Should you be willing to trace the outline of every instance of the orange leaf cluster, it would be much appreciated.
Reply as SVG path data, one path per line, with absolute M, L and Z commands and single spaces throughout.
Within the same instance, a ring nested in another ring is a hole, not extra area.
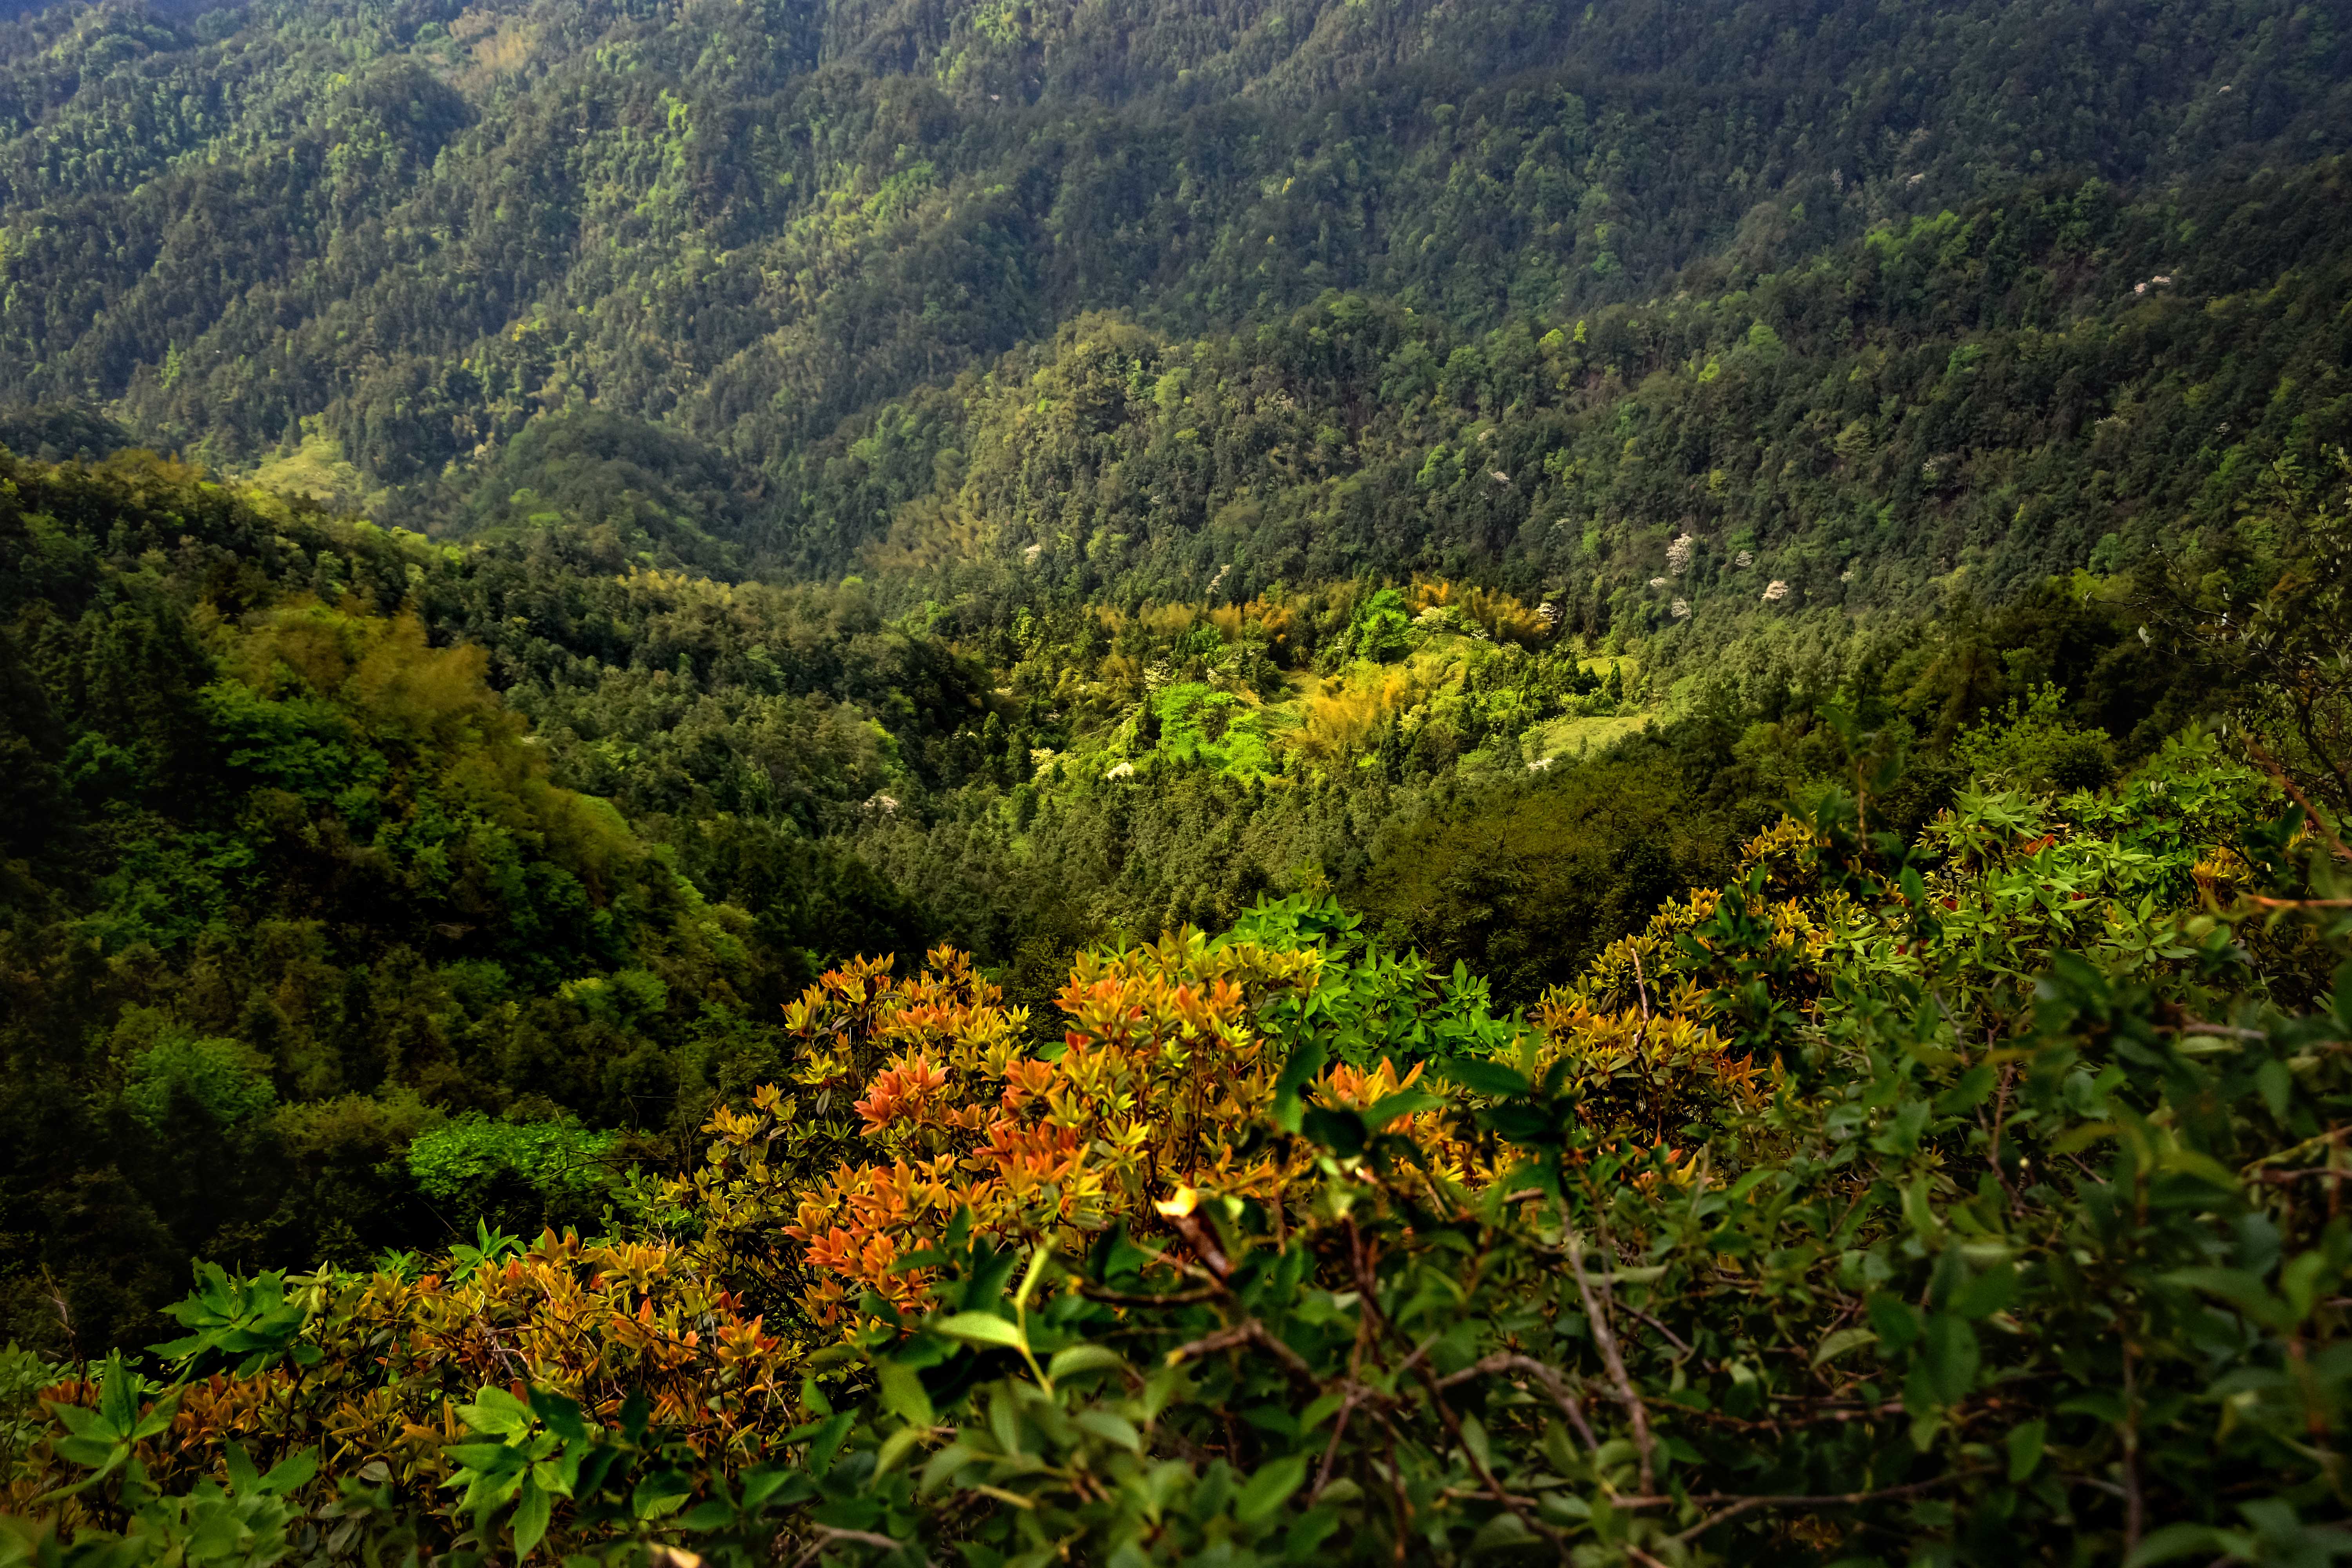
M 447 1472 L 441 1447 L 465 1434 L 456 1410 L 488 1384 L 551 1388 L 578 1400 L 592 1418 L 615 1419 L 625 1398 L 640 1389 L 652 1400 L 654 1419 L 697 1452 L 730 1468 L 755 1460 L 797 1416 L 797 1349 L 772 1332 L 676 1246 L 625 1244 L 584 1247 L 577 1236 L 547 1233 L 529 1250 L 457 1279 L 430 1274 L 411 1280 L 394 1274 L 315 1280 L 310 1337 L 321 1353 L 316 1366 L 276 1365 L 250 1377 L 218 1373 L 186 1388 L 170 1430 L 147 1445 L 142 1458 L 159 1481 L 174 1482 L 208 1472 L 226 1442 L 269 1450 L 320 1442 L 330 1468 L 346 1474 L 380 1460 L 400 1482 L 434 1481 Z M 58 1403 L 95 1404 L 95 1390 L 72 1383 L 47 1391 Z
M 764 1089 L 749 1112 L 721 1110 L 706 1128 L 715 1140 L 705 1165 L 678 1193 L 707 1215 L 706 1244 L 732 1257 L 777 1232 L 803 1247 L 797 1301 L 819 1324 L 847 1331 L 866 1291 L 910 1310 L 928 1299 L 932 1271 L 906 1260 L 933 1247 L 960 1211 L 970 1210 L 975 1233 L 1013 1243 L 1052 1238 L 1068 1246 L 1123 1217 L 1141 1231 L 1156 1226 L 1155 1202 L 1187 1185 L 1278 1202 L 1311 1168 L 1304 1152 L 1272 1153 L 1256 1136 L 1285 1054 L 1257 1026 L 1259 1008 L 1278 994 L 1312 989 L 1319 958 L 1179 932 L 1146 948 L 1080 956 L 1058 1001 L 1066 1026 L 1058 1046 L 1032 1052 L 1024 1012 L 1010 1008 L 961 953 L 939 949 L 914 977 L 896 981 L 879 963 L 858 963 L 824 975 L 787 1009 L 787 1024 L 803 1046 L 793 1076 L 803 1090 L 863 1085 L 853 1105 L 868 1157 L 839 1159 L 824 1175 L 804 1180 L 770 1158 L 795 1115 L 799 1098 Z M 1352 1096 L 1361 1086 L 1333 1081 L 1333 1092 Z

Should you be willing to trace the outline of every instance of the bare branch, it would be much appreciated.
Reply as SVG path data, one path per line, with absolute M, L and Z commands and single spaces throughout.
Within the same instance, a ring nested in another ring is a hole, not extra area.
M 1550 1542 L 1564 1562 L 1570 1558 L 1568 1541 L 1563 1532 L 1532 1517 L 1519 1498 L 1507 1490 L 1474 1447 L 1464 1436 L 1458 1418 L 1451 1409 L 1436 1382 L 1426 1366 L 1415 1366 L 1414 1373 L 1428 1392 L 1433 1408 L 1454 1443 L 1469 1460 L 1486 1492 L 1532 1532 Z
M 1441 1390 L 1493 1373 L 1512 1371 L 1523 1373 L 1542 1384 L 1590 1451 L 1598 1451 L 1599 1445 L 1588 1423 L 1581 1402 L 1569 1387 L 1559 1370 L 1529 1357 L 1502 1352 L 1485 1358 L 1469 1367 L 1437 1381 Z
M 1717 1507 L 1717 1510 L 1674 1537 L 1676 1544 L 1687 1544 L 1701 1535 L 1746 1513 L 1766 1509 L 1797 1510 L 1854 1506 L 1924 1493 L 1986 1473 L 1983 1468 L 1952 1472 L 1927 1480 L 1871 1490 L 1837 1494 L 1748 1496 L 1720 1494 L 1697 1495 L 1683 1500 L 1705 1507 Z M 1669 1505 L 1678 1500 L 1667 1498 L 1618 1499 L 1612 1505 L 1620 1509 Z
M 1651 1433 L 1646 1408 L 1626 1372 L 1609 1315 L 1600 1301 L 1583 1263 L 1583 1246 L 1572 1226 L 1567 1232 L 1567 1258 L 1593 1331 L 1595 1344 L 1633 1427 L 1642 1489 L 1646 1493 L 1654 1487 L 1654 1440 Z
M 1255 1342 L 1270 1352 L 1294 1375 L 1319 1391 L 1323 1384 L 1304 1358 L 1253 1318 L 1241 1323 L 1181 1345 L 1167 1353 L 1167 1365 L 1173 1366 L 1192 1359 Z
M 1089 1300 L 1115 1306 L 1176 1306 L 1194 1304 L 1213 1300 L 1224 1292 L 1215 1288 L 1202 1288 L 1161 1294 L 1126 1292 L 1082 1283 L 1078 1287 L 1079 1293 Z
M 796 1568 L 804 1568 L 817 1560 L 828 1547 L 840 1543 L 854 1543 L 896 1552 L 906 1550 L 915 1544 L 873 1532 L 818 1525 L 819 1539 L 811 1544 L 797 1561 Z M 930 1559 L 917 1547 L 917 1557 L 929 1568 Z

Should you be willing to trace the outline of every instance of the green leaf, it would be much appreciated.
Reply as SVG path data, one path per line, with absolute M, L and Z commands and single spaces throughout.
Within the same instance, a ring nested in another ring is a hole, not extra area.
M 2181 1522 L 2160 1527 L 2146 1535 L 2126 1560 L 2125 1568 L 2146 1568 L 2149 1565 L 2189 1556 L 2207 1556 L 2228 1550 L 2229 1539 L 2223 1532 L 2205 1525 Z
M 583 1440 L 591 1436 L 580 1406 L 575 1401 L 554 1392 L 533 1385 L 528 1389 L 528 1405 L 530 1412 L 545 1424 L 550 1431 L 567 1440 Z
M 2321 1279 L 2336 1278 L 2341 1269 L 2331 1268 L 2326 1252 L 2315 1249 L 2298 1254 L 2279 1271 L 2279 1289 L 2284 1297 L 2290 1325 L 2300 1322 L 2310 1314 L 2315 1304 Z
M 1087 1410 L 1079 1413 L 1074 1419 L 1078 1426 L 1132 1453 L 1140 1454 L 1142 1447 L 1140 1434 L 1130 1423 L 1113 1414 L 1100 1410 Z
M 884 1407 L 915 1427 L 928 1428 L 936 1421 L 933 1405 L 918 1373 L 905 1364 L 887 1360 L 877 1366 L 881 1402 Z
M 1019 1329 L 1013 1323 L 987 1312 L 966 1311 L 929 1321 L 926 1326 L 932 1331 L 968 1344 L 1013 1349 L 1023 1349 L 1025 1342 Z
M 1952 1298 L 1952 1310 L 1969 1320 L 1980 1320 L 2006 1308 L 2015 1295 L 2019 1281 L 2017 1271 L 2012 1265 L 2001 1264 L 1969 1279 Z
M 1946 1405 L 1958 1403 L 1973 1387 L 1980 1363 L 1980 1352 L 1972 1327 L 1957 1314 L 1947 1312 L 1935 1314 L 1928 1321 L 1920 1345 L 1920 1365 L 1926 1372 L 1936 1399 Z
M 263 1489 L 280 1497 L 291 1493 L 309 1482 L 318 1472 L 320 1462 L 320 1451 L 315 1447 L 302 1450 L 279 1461 L 261 1480 Z
M 2021 1483 L 2031 1477 L 2040 1463 L 2045 1443 L 2045 1424 L 2040 1418 L 2023 1423 L 2011 1431 L 2007 1438 L 2009 1480 L 2013 1484 Z
M 1859 1346 L 1874 1343 L 1879 1336 L 1874 1327 L 1856 1326 L 1837 1331 L 1825 1337 L 1813 1353 L 1811 1365 L 1820 1366 Z
M 68 1437 L 56 1441 L 52 1451 L 76 1464 L 110 1468 L 129 1456 L 128 1446 L 118 1446 L 100 1440 L 78 1437 Z
M 690 1483 L 676 1471 L 663 1471 L 646 1477 L 632 1492 L 631 1511 L 639 1521 L 650 1521 L 663 1517 L 677 1510 L 691 1494 Z
M 2287 1303 L 2272 1293 L 2255 1275 L 2241 1270 L 2201 1267 L 2174 1270 L 2163 1276 L 2166 1282 L 2195 1289 L 2222 1300 L 2261 1325 L 2281 1332 L 2292 1327 L 2295 1319 Z
M 757 1468 L 743 1472 L 740 1478 L 742 1487 L 742 1507 L 748 1512 L 759 1510 L 782 1489 L 797 1478 L 798 1472 L 784 1467 Z
M 1348 1404 L 1348 1396 L 1342 1393 L 1326 1392 L 1312 1402 L 1298 1415 L 1296 1433 L 1302 1435 L 1309 1432 Z
M 505 1389 L 493 1385 L 484 1385 L 475 1403 L 459 1406 L 457 1414 L 475 1432 L 517 1436 L 528 1432 L 534 1420 L 530 1406 Z
M 1538 1543 L 1539 1539 L 1517 1514 L 1504 1510 L 1488 1519 L 1471 1540 L 1470 1552 L 1474 1556 L 1489 1552 L 1502 1552 Z
M 1522 1145 L 1541 1146 L 1557 1141 L 1553 1122 L 1544 1110 L 1531 1102 L 1509 1102 L 1481 1113 L 1481 1121 L 1505 1141 Z
M 1465 1414 L 1461 1418 L 1460 1425 L 1464 1447 L 1482 1469 L 1491 1470 L 1494 1465 L 1488 1438 L 1483 1425 L 1475 1415 Z
M 1499 1062 L 1477 1058 L 1462 1058 L 1436 1064 L 1434 1071 L 1475 1093 L 1499 1098 L 1516 1098 L 1527 1096 L 1532 1091 L 1532 1085 L 1524 1074 Z
M 1934 1248 L 1940 1248 L 1944 1233 L 1944 1225 L 1937 1215 L 1930 1199 L 1928 1174 L 1923 1171 L 1901 1192 L 1902 1208 L 1906 1222 L 1923 1243 Z M 1906 1111 L 1916 1107 L 1924 1113 L 1919 1120 L 1924 1123 L 1925 1104 L 1916 1101 L 1904 1108 Z M 1914 1138 L 1906 1142 L 1916 1141 L 1916 1129 L 1913 1128 Z
M 1287 1131 L 1297 1131 L 1301 1113 L 1298 1100 L 1299 1090 L 1323 1069 L 1328 1057 L 1327 1047 L 1319 1037 L 1310 1035 L 1294 1047 L 1275 1086 L 1274 1119 Z
M 2294 1085 L 2292 1073 L 2284 1062 L 2273 1058 L 2263 1063 L 2255 1073 L 2256 1085 L 2273 1118 L 2283 1121 L 2287 1114 Z
M 921 1441 L 929 1433 L 927 1426 L 908 1425 L 898 1429 L 884 1441 L 878 1452 L 876 1471 L 877 1477 L 891 1473 Z
M 2078 1124 L 2052 1140 L 2050 1145 L 2053 1152 L 2061 1154 L 2074 1153 L 2096 1142 L 2116 1136 L 2120 1129 L 2111 1121 Z
M 576 1496 L 582 1465 L 588 1456 L 597 1451 L 590 1443 L 575 1442 L 567 1445 L 551 1458 L 533 1464 L 530 1470 L 541 1486 L 554 1495 L 567 1498 Z
M 1906 1350 L 1919 1338 L 1923 1328 L 1923 1319 L 1917 1309 L 1889 1293 L 1881 1292 L 1867 1299 L 1866 1310 L 1875 1331 L 1890 1351 L 1897 1352 Z
M 1990 1095 L 1998 1080 L 1997 1070 L 1991 1065 L 1979 1065 L 1969 1069 L 1935 1101 L 1934 1110 L 1939 1115 L 1961 1115 L 1973 1109 Z
M 719 1529 L 731 1522 L 736 1511 L 725 1501 L 714 1499 L 700 1503 L 679 1517 L 677 1527 L 691 1531 L 705 1532 Z
M 1442 1098 L 1418 1089 L 1406 1089 L 1383 1097 L 1362 1113 L 1366 1126 L 1375 1130 L 1392 1121 L 1442 1106 L 1447 1102 Z
M 523 1482 L 520 1498 L 513 1516 L 514 1553 L 518 1562 L 525 1560 L 545 1536 L 551 1518 L 551 1499 L 533 1479 L 527 1478 Z
M 1664 1278 L 1667 1271 L 1665 1265 L 1648 1265 L 1630 1268 L 1620 1268 L 1609 1272 L 1604 1278 L 1612 1285 L 1631 1285 L 1652 1284 Z
M 520 1468 L 526 1463 L 526 1456 L 520 1447 L 501 1443 L 474 1442 L 447 1445 L 441 1451 L 445 1459 L 464 1468 L 485 1474 L 507 1473 Z
M 1361 1153 L 1368 1140 L 1368 1131 L 1361 1117 L 1352 1108 L 1318 1108 L 1307 1111 L 1301 1120 L 1301 1131 L 1304 1136 L 1327 1148 L 1340 1158 L 1351 1158 Z
M 1257 1523 L 1274 1513 L 1304 1481 L 1308 1460 L 1302 1455 L 1289 1455 L 1271 1461 L 1259 1468 L 1237 1496 L 1233 1506 L 1235 1518 L 1244 1523 Z
M 2109 1425 L 2120 1423 L 2125 1418 L 2126 1404 L 2119 1391 L 2109 1389 L 2101 1390 L 2064 1400 L 2056 1405 L 2054 1413 L 2060 1415 L 2083 1415 Z
M 101 1373 L 100 1408 L 101 1417 L 114 1435 L 127 1436 L 136 1426 L 139 1412 L 134 1386 L 135 1376 L 121 1360 L 121 1352 L 110 1353 Z
M 1122 1357 L 1106 1347 L 1093 1344 L 1080 1344 L 1068 1347 L 1055 1353 L 1047 1365 L 1047 1377 L 1055 1382 L 1085 1372 L 1118 1369 L 1126 1364 Z
M 97 1413 L 85 1407 L 58 1401 L 44 1401 L 53 1414 L 76 1437 L 106 1443 L 110 1442 L 113 1435 Z
M 808 1468 L 813 1475 L 824 1475 L 856 1424 L 854 1412 L 843 1411 L 826 1420 L 811 1440 Z
M 919 1483 L 919 1489 L 926 1492 L 934 1490 L 979 1457 L 973 1449 L 961 1442 L 955 1442 L 933 1455 L 926 1466 Z
M 1318 1105 L 1298 1120 L 1298 1131 L 1342 1159 L 1353 1159 L 1362 1152 L 1372 1133 L 1364 1124 L 1364 1119 L 1345 1104 L 1328 1108 Z
M 2191 1149 L 2176 1148 L 2165 1152 L 2157 1162 L 2158 1169 L 2189 1175 L 2203 1181 L 2225 1193 L 2236 1193 L 2239 1184 L 2235 1173 L 2211 1157 Z

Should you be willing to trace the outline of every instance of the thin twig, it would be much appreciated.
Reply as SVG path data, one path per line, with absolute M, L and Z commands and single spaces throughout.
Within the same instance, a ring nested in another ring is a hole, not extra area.
M 898 1552 L 915 1544 L 874 1532 L 817 1525 L 820 1539 L 811 1544 L 797 1561 L 796 1568 L 804 1568 L 817 1560 L 829 1546 L 845 1542 Z M 918 1549 L 917 1555 L 929 1567 L 931 1560 Z
M 41 1271 L 49 1303 L 65 1334 L 68 1350 L 68 1361 L 86 1374 L 87 1363 L 79 1350 L 78 1338 L 69 1303 L 62 1288 L 56 1279 L 46 1262 Z
M 1452 1500 L 1491 1500 L 1494 1494 L 1482 1488 L 1470 1488 L 1455 1486 L 1447 1486 L 1440 1489 L 1439 1495 Z M 1509 1492 L 1510 1499 L 1523 1507 L 1539 1507 L 1544 1500 L 1538 1497 Z
M 2191 1019 L 2186 1021 L 2176 1029 L 2159 1028 L 2159 1033 L 2176 1033 L 2184 1037 L 2209 1036 L 2256 1042 L 2267 1040 L 2269 1037 L 2265 1031 L 2256 1029 L 2228 1026 Z
M 1333 1431 L 1318 1469 L 1316 1482 L 1307 1498 L 1310 1508 L 1328 1484 L 1348 1425 L 1357 1403 L 1361 1386 L 1358 1381 L 1363 1355 L 1371 1327 L 1371 1314 L 1360 1311 L 1354 1345 L 1351 1350 L 1348 1373 L 1349 1387 L 1336 1415 Z
M 1433 1407 L 1453 1440 L 1471 1463 L 1487 1494 L 1511 1513 L 1532 1533 L 1541 1535 L 1553 1544 L 1564 1562 L 1570 1558 L 1567 1538 L 1561 1531 L 1532 1517 L 1514 1494 L 1506 1490 L 1486 1462 L 1464 1436 L 1460 1423 L 1426 1366 L 1416 1366 L 1415 1374 L 1427 1390 Z
M 1233 1268 L 1215 1240 L 1196 1215 L 1187 1214 L 1169 1216 L 1175 1227 L 1201 1262 L 1220 1283 L 1229 1279 Z
M 1395 1370 L 1400 1373 L 1413 1370 L 1442 1336 L 1433 1331 L 1413 1348 Z
M 475 1322 L 492 1352 L 506 1364 L 511 1376 L 528 1381 L 528 1370 L 516 1355 L 502 1341 L 495 1325 L 488 1322 L 478 1313 Z
M 1485 1489 L 1532 1532 L 1549 1540 L 1565 1562 L 1570 1554 L 1564 1533 L 1530 1517 L 1515 1500 L 1464 1437 L 1459 1424 L 1429 1369 L 1420 1360 L 1436 1339 L 1433 1336 L 1412 1352 L 1403 1365 L 1410 1368 L 1426 1390 L 1440 1419 L 1477 1472 Z M 1351 1263 L 1358 1280 L 1361 1309 L 1384 1334 L 1403 1338 L 1378 1308 L 1377 1277 L 1351 1215 L 1347 1222 Z M 1381 1415 L 1393 1444 L 1395 1432 L 1385 1410 Z
M 1509 1371 L 1522 1372 L 1541 1383 L 1590 1450 L 1597 1453 L 1599 1446 L 1583 1413 L 1582 1404 L 1566 1384 L 1558 1369 L 1527 1356 L 1504 1352 L 1489 1355 L 1469 1367 L 1437 1381 L 1441 1390 L 1493 1373 Z
M 1389 1484 L 1397 1521 L 1394 1559 L 1401 1564 L 1406 1561 L 1410 1521 L 1415 1510 L 1402 1486 L 1397 1458 L 1398 1437 L 1393 1421 L 1384 1410 L 1381 1418 L 1388 1439 L 1387 1458 L 1385 1465 L 1374 1463 Z
M 1267 1331 L 1259 1321 L 1252 1319 L 1181 1346 L 1168 1352 L 1167 1364 L 1173 1367 L 1188 1360 L 1255 1342 L 1271 1352 L 1290 1373 L 1320 1391 L 1322 1384 L 1309 1364 L 1296 1351 Z
M 1845 1408 L 1823 1408 L 1762 1418 L 1742 1418 L 1711 1411 L 1686 1411 L 1687 1417 L 1716 1426 L 1745 1430 L 1765 1430 L 1780 1436 L 1789 1430 L 1815 1425 L 1876 1420 L 1904 1412 L 1905 1405 L 1898 1400 L 1874 1406 Z
M 1175 1306 L 1195 1304 L 1213 1300 L 1224 1292 L 1215 1288 L 1203 1288 L 1160 1295 L 1121 1291 L 1083 1283 L 1078 1288 L 1079 1293 L 1091 1300 L 1117 1306 Z
M 1623 1309 L 1659 1333 L 1685 1355 L 1695 1353 L 1693 1347 L 1655 1317 L 1629 1304 L 1624 1304 Z
M 2005 1123 L 2006 1105 L 2014 1074 L 2014 1063 L 2005 1063 L 2001 1069 L 1995 1111 L 1989 1132 L 1988 1163 L 2010 1199 L 2012 1215 L 2022 1217 L 2025 1208 L 2021 1195 L 2013 1184 L 2000 1160 L 2001 1140 Z M 1983 1126 L 1983 1114 L 1980 1107 L 1978 1112 L 1979 1125 Z
M 2144 1529 L 2145 1507 L 2138 1469 L 2138 1432 L 2134 1369 L 2137 1347 L 2127 1339 L 2123 1346 L 2123 1388 L 2125 1414 L 2120 1431 L 2122 1479 L 2126 1494 L 2125 1548 L 2126 1558 L 2138 1547 Z
M 1640 1485 L 1645 1494 L 1654 1487 L 1654 1442 L 1650 1430 L 1646 1407 L 1632 1384 L 1620 1352 L 1614 1331 L 1584 1268 L 1582 1243 L 1572 1226 L 1567 1232 L 1567 1258 L 1593 1331 L 1595 1344 L 1632 1425 L 1637 1457 Z
M 2126 1489 L 2116 1483 L 2098 1478 L 2076 1475 L 2061 1471 L 2059 1477 L 2071 1484 L 2087 1487 L 2111 1497 L 2122 1500 L 2127 1497 Z
M 2339 859 L 2352 862 L 2352 851 L 2285 772 L 2250 734 L 2244 739 L 2248 751 L 2305 812 L 2313 829 L 2326 838 Z M 2324 900 L 2328 907 L 2334 907 L 2352 900 Z
M 1867 1491 L 1833 1494 L 1758 1496 L 1741 1497 L 1721 1494 L 1696 1495 L 1684 1500 L 1709 1507 L 1722 1505 L 1717 1511 L 1673 1537 L 1675 1544 L 1688 1544 L 1704 1533 L 1746 1513 L 1764 1509 L 1798 1510 L 1855 1506 L 1926 1492 L 1986 1473 L 1981 1468 L 1954 1472 L 1927 1480 Z M 1612 1506 L 1621 1508 L 1670 1504 L 1677 1499 L 1614 1500 Z

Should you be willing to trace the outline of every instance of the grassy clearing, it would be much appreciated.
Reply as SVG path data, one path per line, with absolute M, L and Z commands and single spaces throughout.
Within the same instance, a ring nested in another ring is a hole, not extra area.
M 1196 683 L 1167 688 L 1153 700 L 1159 727 L 1152 759 L 1213 761 L 1244 777 L 1287 770 L 1279 753 L 1287 752 L 1289 764 L 1326 769 L 1348 766 L 1369 752 L 1395 715 L 1428 704 L 1442 704 L 1457 693 L 1479 642 L 1466 637 L 1444 636 L 1429 639 L 1405 658 L 1388 664 L 1361 659 L 1337 673 L 1288 672 L 1279 691 L 1262 703 L 1253 693 L 1222 694 Z M 1519 752 L 1528 763 L 1586 754 L 1637 731 L 1655 714 L 1646 711 L 1627 715 L 1553 718 L 1523 732 Z M 1580 661 L 1584 668 L 1604 677 L 1613 665 L 1628 685 L 1639 676 L 1639 662 L 1629 656 L 1601 656 Z
M 1523 754 L 1530 763 L 1555 757 L 1573 757 L 1605 747 L 1628 735 L 1638 732 L 1654 715 L 1645 712 L 1628 715 L 1558 718 L 1528 729 L 1520 740 Z
M 363 476 L 347 459 L 340 443 L 325 436 L 309 432 L 294 453 L 264 460 L 247 476 L 254 484 L 285 493 L 308 496 L 322 502 L 353 510 L 364 510 L 370 494 Z

